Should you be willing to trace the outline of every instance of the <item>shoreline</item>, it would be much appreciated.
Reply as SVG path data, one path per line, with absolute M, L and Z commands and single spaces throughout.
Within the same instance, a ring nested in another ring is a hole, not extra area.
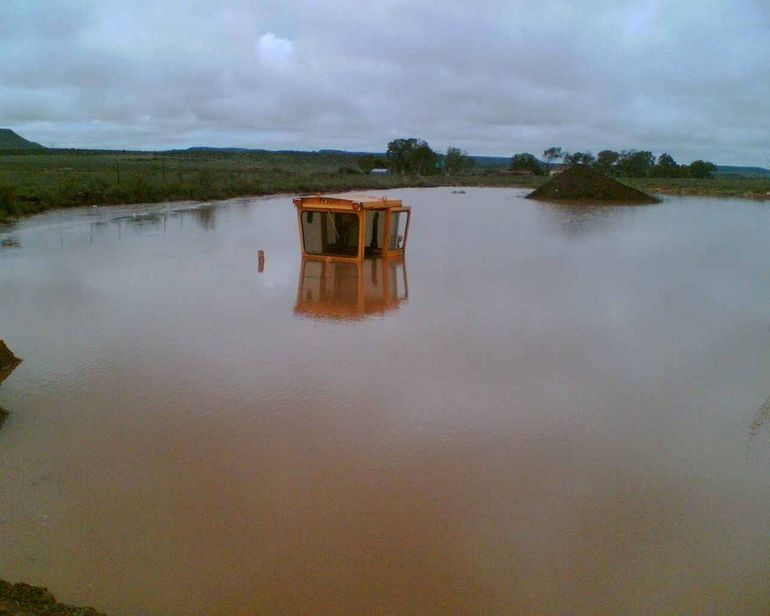
M 190 194 L 166 195 L 136 195 L 144 198 L 111 200 L 87 199 L 68 205 L 48 204 L 37 204 L 22 213 L 8 214 L 0 211 L 0 226 L 12 225 L 38 214 L 84 207 L 108 207 L 165 203 L 186 202 L 197 204 L 241 198 L 279 197 L 300 194 L 323 194 L 361 190 L 392 190 L 410 188 L 489 188 L 534 189 L 547 180 L 545 176 L 525 176 L 514 180 L 506 176 L 475 175 L 471 176 L 420 176 L 391 178 L 387 176 L 368 182 L 349 181 L 345 182 L 333 181 L 326 185 L 322 182 L 303 182 L 293 190 L 288 186 L 281 186 L 269 191 L 257 190 L 228 190 L 209 196 Z M 671 180 L 661 179 L 653 181 L 649 178 L 616 178 L 623 183 L 651 194 L 672 197 L 696 197 L 730 199 L 738 198 L 761 202 L 770 200 L 770 181 L 742 178 L 694 180 Z M 756 187 L 758 183 L 766 183 L 766 186 Z M 211 191 L 217 192 L 218 187 L 214 186 Z
M 97 200 L 89 200 L 66 206 L 57 205 L 34 207 L 20 214 L 6 215 L 0 210 L 0 225 L 10 225 L 39 214 L 85 207 L 108 207 L 138 205 L 149 205 L 163 203 L 193 203 L 197 204 L 234 199 L 240 199 L 288 196 L 300 194 L 324 194 L 344 192 L 374 190 L 378 191 L 411 188 L 466 188 L 470 187 L 489 188 L 535 188 L 535 182 L 512 182 L 505 177 L 503 181 L 493 182 L 483 176 L 473 176 L 465 179 L 455 176 L 415 176 L 411 178 L 400 177 L 398 181 L 385 181 L 381 178 L 373 182 L 347 182 L 339 183 L 333 182 L 328 186 L 319 185 L 310 187 L 306 190 L 292 190 L 288 187 L 279 187 L 270 191 L 235 191 L 209 197 L 197 196 L 193 194 L 168 197 L 159 194 L 158 198 L 122 199 L 109 201 Z

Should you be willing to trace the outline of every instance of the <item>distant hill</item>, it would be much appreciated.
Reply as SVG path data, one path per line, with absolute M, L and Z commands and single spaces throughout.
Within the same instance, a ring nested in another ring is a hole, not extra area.
M 187 148 L 187 151 L 194 152 L 213 152 L 236 153 L 255 152 L 264 151 L 262 150 L 249 148 L 235 147 L 219 147 L 197 146 Z
M 384 153 L 378 153 L 354 151 L 349 151 L 337 149 L 321 149 L 316 151 L 308 150 L 270 150 L 258 148 L 232 147 L 193 146 L 186 149 L 186 151 L 193 152 L 211 152 L 234 153 L 265 153 L 276 154 L 309 155 L 318 154 L 325 155 L 355 157 L 368 156 L 384 156 Z
M 759 167 L 752 167 L 732 166 L 718 165 L 716 171 L 716 175 L 726 176 L 727 175 L 747 177 L 763 177 L 765 178 L 770 177 L 770 170 Z
M 341 155 L 354 156 L 375 156 L 379 157 L 381 156 L 385 156 L 385 152 L 379 153 L 372 152 L 354 151 L 350 151 L 335 149 L 322 149 L 318 150 L 319 155 L 320 154 Z
M 511 157 L 493 156 L 478 156 L 470 155 L 470 158 L 480 167 L 507 167 L 511 161 Z M 366 152 L 358 151 L 350 151 L 331 149 L 322 149 L 317 152 L 323 154 L 329 154 L 353 156 L 371 156 L 384 157 L 385 153 Z M 443 154 L 441 151 L 437 153 Z
M 46 149 L 42 145 L 25 139 L 10 129 L 4 129 L 0 128 L 0 150 L 21 150 Z

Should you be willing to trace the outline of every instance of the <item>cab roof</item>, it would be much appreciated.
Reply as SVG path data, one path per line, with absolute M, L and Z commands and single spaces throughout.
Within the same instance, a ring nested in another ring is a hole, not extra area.
M 338 208 L 365 209 L 398 208 L 402 207 L 402 203 L 400 199 L 391 199 L 386 196 L 381 197 L 363 194 L 355 194 L 347 193 L 343 195 L 329 194 L 321 194 L 301 196 L 293 199 L 294 204 L 298 207 L 331 206 Z

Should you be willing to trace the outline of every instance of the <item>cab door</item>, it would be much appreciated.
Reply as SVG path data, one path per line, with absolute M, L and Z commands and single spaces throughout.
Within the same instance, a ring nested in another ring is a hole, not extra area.
M 405 251 L 408 235 L 411 212 L 411 208 L 405 207 L 400 208 L 394 208 L 389 211 L 388 222 L 388 256 L 403 255 Z

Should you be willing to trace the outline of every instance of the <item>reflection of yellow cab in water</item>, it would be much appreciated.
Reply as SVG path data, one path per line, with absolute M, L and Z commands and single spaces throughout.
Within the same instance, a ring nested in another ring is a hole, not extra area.
M 363 263 L 365 257 L 398 257 L 404 255 L 408 232 L 411 208 L 402 206 L 401 200 L 362 195 L 315 195 L 295 198 L 293 202 L 297 209 L 299 228 L 303 258 L 331 260 Z
M 374 258 L 361 261 L 325 261 L 303 258 L 301 268 L 295 310 L 297 314 L 320 318 L 341 319 L 359 319 L 374 315 L 381 315 L 397 308 L 408 299 L 408 287 L 405 261 L 401 258 L 390 259 Z

